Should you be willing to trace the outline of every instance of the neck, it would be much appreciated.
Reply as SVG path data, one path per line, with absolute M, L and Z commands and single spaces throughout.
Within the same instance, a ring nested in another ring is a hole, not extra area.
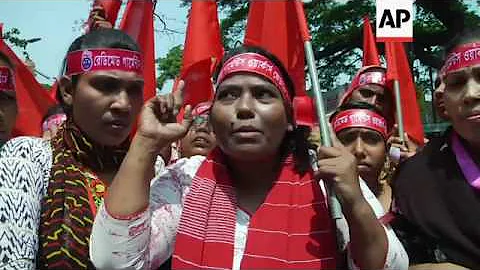
M 236 160 L 232 160 L 228 162 L 229 167 L 232 173 L 234 184 L 237 189 L 254 191 L 264 191 L 270 189 L 273 182 L 276 179 L 280 165 L 280 163 L 277 158 L 273 157 L 271 159 L 267 159 L 260 161 L 252 161 Z

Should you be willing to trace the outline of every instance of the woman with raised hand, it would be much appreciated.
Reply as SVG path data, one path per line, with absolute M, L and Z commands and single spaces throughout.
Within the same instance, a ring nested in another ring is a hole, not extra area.
M 286 268 L 331 269 L 342 264 L 335 242 L 335 229 L 330 219 L 325 195 L 318 180 L 313 178 L 304 136 L 296 136 L 292 110 L 293 86 L 286 71 L 274 56 L 258 48 L 241 47 L 226 55 L 216 78 L 216 91 L 209 118 L 219 146 L 206 157 L 196 156 L 178 161 L 150 183 L 155 157 L 161 148 L 184 136 L 191 122 L 189 108 L 182 123 L 175 122 L 175 114 L 183 101 L 178 94 L 155 98 L 146 104 L 141 114 L 139 128 L 127 155 L 110 189 L 104 204 L 97 213 L 92 233 L 90 256 L 98 269 L 154 269 L 173 255 L 173 268 L 218 268 L 227 269 L 254 268 L 273 269 Z M 360 191 L 355 157 L 348 151 L 339 147 L 326 147 L 320 150 L 319 172 L 333 181 L 333 185 L 342 205 L 347 220 L 351 225 L 349 247 L 350 258 L 361 268 L 378 269 L 396 262 L 389 261 L 387 234 Z
M 31 137 L 20 137 L 10 141 L 5 145 L 0 154 L 0 164 L 6 164 L 4 173 L 0 176 L 0 182 L 14 184 L 11 188 L 17 195 L 13 201 L 5 192 L 0 194 L 1 202 L 8 204 L 1 207 L 2 216 L 6 217 L 2 227 L 6 232 L 10 252 L 2 262 L 4 266 L 15 268 L 22 262 L 22 268 L 61 269 L 93 269 L 88 254 L 88 245 L 93 219 L 107 189 L 120 166 L 129 146 L 129 137 L 136 118 L 143 104 L 143 89 L 142 56 L 136 43 L 126 34 L 118 30 L 110 29 L 98 29 L 76 39 L 68 49 L 64 74 L 58 82 L 67 119 L 61 126 L 55 136 L 48 141 Z M 12 162 L 19 165 L 8 166 Z

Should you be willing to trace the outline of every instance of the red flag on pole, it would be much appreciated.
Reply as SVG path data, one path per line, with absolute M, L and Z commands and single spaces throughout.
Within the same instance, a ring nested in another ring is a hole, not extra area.
M 377 50 L 375 38 L 373 34 L 372 28 L 368 16 L 364 16 L 363 35 L 363 66 L 368 66 L 375 65 L 379 66 L 380 62 L 379 55 Z
M 144 87 L 144 99 L 145 101 L 156 95 L 155 57 L 154 46 L 154 35 L 153 20 L 154 2 L 150 0 L 139 1 L 135 0 L 129 0 L 126 7 L 120 26 L 120 28 L 131 36 L 139 45 L 143 54 L 144 60 L 144 78 L 145 82 Z
M 398 80 L 400 87 L 400 97 L 402 109 L 404 130 L 417 144 L 422 145 L 424 144 L 424 134 L 420 111 L 417 101 L 416 91 L 408 59 L 402 42 L 385 42 L 385 50 L 387 62 L 387 80 L 391 81 Z
M 105 13 L 105 19 L 109 22 L 114 26 L 117 19 L 118 13 L 121 6 L 122 0 L 95 0 L 92 5 L 92 7 L 98 6 L 102 7 Z M 92 18 L 89 18 L 88 29 L 85 31 L 87 32 L 91 29 L 93 22 Z
M 0 51 L 6 55 L 13 63 L 15 67 L 15 85 L 18 111 L 16 123 L 13 132 L 12 136 L 41 136 L 41 122 L 49 107 L 55 105 L 55 99 L 50 98 L 49 94 L 37 81 L 35 77 L 30 70 L 24 63 L 4 41 L 3 39 L 0 39 Z M 0 36 L 2 36 L 2 24 L 0 24 Z
M 244 43 L 250 45 L 261 47 L 272 53 L 280 59 L 287 70 L 295 85 L 296 96 L 305 96 L 305 63 L 304 42 L 309 36 L 304 13 L 302 3 L 297 1 L 282 0 L 274 1 L 257 1 L 250 1 L 250 6 Z
M 213 91 L 211 78 L 215 67 L 220 61 L 223 56 L 224 50 L 222 43 L 217 11 L 217 3 L 213 0 L 207 0 L 205 1 L 193 1 L 190 10 L 184 47 L 181 72 L 180 73 L 180 78 L 185 81 L 184 98 L 184 104 L 189 104 L 193 107 L 199 103 L 213 99 Z

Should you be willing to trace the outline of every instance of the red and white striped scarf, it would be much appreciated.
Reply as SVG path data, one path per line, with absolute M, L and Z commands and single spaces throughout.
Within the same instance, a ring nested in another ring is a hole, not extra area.
M 303 177 L 295 170 L 292 158 L 287 158 L 282 167 L 281 173 L 263 203 L 251 217 L 246 245 L 241 264 L 242 269 L 260 268 L 265 269 L 293 268 L 302 269 L 336 269 L 336 248 L 333 224 L 329 216 L 325 198 L 317 181 L 308 172 Z M 177 234 L 173 260 L 173 269 L 191 269 L 195 268 L 212 269 L 232 269 L 233 262 L 237 204 L 236 197 L 232 182 L 225 164 L 223 154 L 216 148 L 202 164 L 194 177 L 190 191 L 186 198 Z

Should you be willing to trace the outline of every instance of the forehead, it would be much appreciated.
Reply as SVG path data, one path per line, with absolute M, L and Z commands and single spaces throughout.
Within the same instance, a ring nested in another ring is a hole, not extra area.
M 97 71 L 84 73 L 81 77 L 85 78 L 86 79 L 92 79 L 97 78 L 108 77 L 120 80 L 127 81 L 131 81 L 142 82 L 144 81 L 143 76 L 137 74 L 137 73 L 130 71 L 111 70 L 107 71 Z
M 374 130 L 368 128 L 360 127 L 351 127 L 342 130 L 337 133 L 337 136 L 340 137 L 348 135 L 353 135 L 357 134 L 358 135 L 363 135 L 380 136 L 382 135 L 378 132 Z
M 223 81 L 221 83 L 218 87 L 220 89 L 226 87 L 238 86 L 253 85 L 261 85 L 274 87 L 276 89 L 275 85 L 266 78 L 260 75 L 254 73 L 244 72 L 240 72 L 232 75 L 227 78 Z

